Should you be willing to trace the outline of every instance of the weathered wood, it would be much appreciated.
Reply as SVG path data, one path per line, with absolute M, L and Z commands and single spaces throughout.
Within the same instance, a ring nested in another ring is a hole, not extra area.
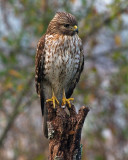
M 56 104 L 56 108 L 54 110 L 52 103 L 47 103 L 46 105 L 48 112 L 48 123 L 47 121 L 48 126 L 48 130 L 49 146 L 49 160 L 81 160 L 81 147 L 80 143 L 81 139 L 81 133 L 84 122 L 85 119 L 89 111 L 89 108 L 87 107 L 81 107 L 77 115 L 74 105 L 71 106 L 71 108 L 67 108 L 67 107 L 64 109 L 57 105 Z

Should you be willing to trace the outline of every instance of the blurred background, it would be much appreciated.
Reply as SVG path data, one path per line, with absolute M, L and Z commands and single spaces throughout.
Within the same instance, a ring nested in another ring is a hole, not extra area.
M 126 0 L 43 0 L 0 0 L 0 160 L 46 160 L 48 156 L 48 141 L 44 138 L 42 130 L 42 119 L 40 105 L 35 89 L 34 80 L 34 71 L 36 47 L 39 39 L 45 32 L 49 22 L 57 11 L 66 11 L 71 13 L 77 17 L 79 28 L 79 34 L 83 42 L 85 59 L 85 66 L 80 81 L 75 90 L 73 96 L 75 99 L 74 103 L 78 110 L 82 105 L 86 105 L 90 107 L 90 111 L 86 119 L 82 133 L 83 155 L 83 160 L 128 160 L 128 1 Z

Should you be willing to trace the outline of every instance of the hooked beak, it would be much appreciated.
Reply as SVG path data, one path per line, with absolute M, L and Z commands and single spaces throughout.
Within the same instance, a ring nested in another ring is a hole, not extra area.
M 73 28 L 74 32 L 77 32 L 78 34 L 78 27 L 75 25 Z

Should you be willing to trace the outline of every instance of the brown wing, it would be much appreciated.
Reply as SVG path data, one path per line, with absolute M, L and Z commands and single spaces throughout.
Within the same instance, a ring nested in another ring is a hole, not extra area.
M 43 59 L 44 53 L 44 48 L 45 40 L 45 36 L 46 35 L 42 36 L 37 45 L 37 50 L 35 60 L 35 79 L 36 91 L 39 96 L 40 96 L 40 84 L 42 79 L 43 71 L 43 61 L 44 57 Z
M 36 91 L 38 95 L 39 95 L 41 100 L 41 105 L 42 113 L 43 115 L 44 105 L 44 96 L 42 92 L 41 94 L 41 83 L 43 79 L 44 69 L 44 56 L 45 52 L 44 50 L 45 40 L 45 36 L 46 35 L 42 36 L 38 43 L 37 48 L 37 50 L 35 60 L 35 81 Z
M 83 72 L 84 64 L 84 57 L 83 52 L 83 48 L 81 45 L 80 51 L 81 49 L 80 59 L 80 63 L 77 71 L 75 76 L 73 78 L 70 84 L 69 83 L 69 88 L 67 92 L 66 93 L 66 97 L 68 98 L 72 95 L 73 91 L 76 86 L 76 85 L 79 81 L 82 70 Z

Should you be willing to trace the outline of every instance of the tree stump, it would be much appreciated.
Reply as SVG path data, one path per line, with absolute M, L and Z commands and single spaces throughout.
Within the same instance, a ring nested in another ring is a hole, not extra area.
M 48 129 L 49 149 L 49 160 L 81 160 L 81 150 L 82 150 L 80 142 L 81 140 L 81 133 L 84 122 L 87 115 L 89 111 L 89 108 L 84 106 L 80 108 L 80 109 L 77 115 L 74 105 L 71 106 L 71 108 L 62 108 L 58 105 L 57 104 L 55 110 L 51 102 L 47 102 L 46 105 L 48 112 L 48 123 L 47 121 Z

